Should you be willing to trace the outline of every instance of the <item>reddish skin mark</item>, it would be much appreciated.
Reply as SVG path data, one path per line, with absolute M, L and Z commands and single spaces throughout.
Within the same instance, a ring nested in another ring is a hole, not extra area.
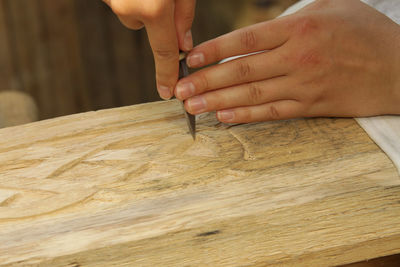
M 317 66 L 321 64 L 322 61 L 318 51 L 309 49 L 311 50 L 309 50 L 299 54 L 298 59 L 297 59 L 301 66 L 302 65 Z
M 296 24 L 295 29 L 295 34 L 301 35 L 302 36 L 314 34 L 314 33 L 319 31 L 320 26 L 318 22 L 314 19 L 309 17 L 302 17 L 304 18 L 299 18 L 295 24 Z

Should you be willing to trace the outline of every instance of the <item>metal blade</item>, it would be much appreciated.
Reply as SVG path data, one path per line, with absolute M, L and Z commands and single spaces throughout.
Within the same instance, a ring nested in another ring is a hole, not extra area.
M 189 131 L 193 138 L 193 140 L 195 140 L 196 134 L 196 120 L 195 115 L 193 115 L 189 113 L 185 110 L 183 102 L 181 102 L 185 115 Z M 186 57 L 182 57 L 184 58 L 180 60 L 179 65 L 179 79 L 180 79 L 189 75 L 189 74 L 188 68 L 186 62 Z

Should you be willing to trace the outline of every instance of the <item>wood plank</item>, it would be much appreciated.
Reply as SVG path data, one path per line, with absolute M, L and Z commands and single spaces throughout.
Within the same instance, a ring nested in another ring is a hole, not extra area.
M 0 130 L 0 255 L 0 266 L 274 266 L 314 266 L 346 264 L 400 252 L 400 180 L 396 170 L 391 162 L 352 119 L 305 119 L 229 126 L 218 123 L 214 114 L 200 115 L 196 142 L 191 139 L 179 103 L 174 100 L 81 114 Z

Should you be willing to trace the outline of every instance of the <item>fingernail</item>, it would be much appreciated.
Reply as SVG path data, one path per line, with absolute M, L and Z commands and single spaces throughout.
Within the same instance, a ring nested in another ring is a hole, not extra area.
M 233 121 L 234 117 L 234 112 L 231 110 L 222 110 L 224 111 L 219 111 L 217 112 L 217 116 L 220 121 L 227 122 Z
M 193 84 L 194 83 L 188 82 L 184 83 L 181 83 L 177 85 L 176 92 L 178 99 L 183 100 L 188 98 L 192 96 L 195 92 L 195 88 Z
M 158 87 L 158 91 L 160 95 L 161 98 L 165 100 L 167 100 L 171 98 L 171 92 L 170 88 L 167 87 L 162 85 L 159 85 Z
M 206 111 L 206 102 L 203 96 L 197 96 L 187 100 L 188 102 L 187 104 L 190 111 L 197 114 Z
M 193 41 L 192 34 L 191 30 L 190 30 L 186 32 L 184 39 L 184 48 L 186 51 L 190 51 L 193 47 Z
M 187 57 L 186 61 L 188 66 L 190 67 L 194 67 L 201 66 L 205 61 L 204 54 L 202 53 L 197 52 L 197 53 L 192 54 Z

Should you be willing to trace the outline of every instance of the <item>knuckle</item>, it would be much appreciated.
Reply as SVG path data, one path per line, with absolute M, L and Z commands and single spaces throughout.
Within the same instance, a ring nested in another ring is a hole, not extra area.
M 304 101 L 305 105 L 310 107 L 318 105 L 322 105 L 321 104 L 326 102 L 326 98 L 328 98 L 323 94 L 309 94 L 308 99 L 307 97 Z
M 317 49 L 307 49 L 298 53 L 297 60 L 296 60 L 299 65 L 304 66 L 304 65 L 313 66 L 320 65 L 322 62 L 322 57 L 320 53 Z
M 154 56 L 157 60 L 168 61 L 177 60 L 178 56 L 179 56 L 177 51 L 172 50 L 168 49 L 154 49 L 153 52 L 154 52 Z
M 210 110 L 220 110 L 224 109 L 228 107 L 227 103 L 226 98 L 223 93 L 218 90 L 215 91 L 207 94 L 205 94 L 205 96 L 207 100 L 207 106 L 209 109 Z
M 313 108 L 314 107 L 315 109 L 315 105 L 313 105 L 307 102 L 303 102 L 302 105 L 301 111 L 301 115 L 304 117 L 312 117 L 314 113 Z
M 126 4 L 126 2 L 124 1 L 107 1 L 107 2 L 111 9 L 116 15 L 120 17 L 124 17 L 130 15 L 131 13 L 131 11 Z
M 198 79 L 201 85 L 202 91 L 206 91 L 209 90 L 209 82 L 207 76 L 203 73 L 201 73 L 198 77 Z
M 140 15 L 144 20 L 149 21 L 154 21 L 159 19 L 168 9 L 169 2 L 165 0 L 161 1 L 150 1 L 143 5 L 143 7 L 140 13 Z
M 210 55 L 216 60 L 223 59 L 223 57 L 219 46 L 217 41 L 210 41 L 209 43 Z
M 310 16 L 300 16 L 302 17 L 298 17 L 295 21 L 295 29 L 294 27 L 295 33 L 297 33 L 299 35 L 307 35 L 312 33 L 319 29 L 319 27 L 318 23 L 315 18 L 314 18 Z
M 240 41 L 241 45 L 244 50 L 253 50 L 256 46 L 257 41 L 256 40 L 256 34 L 251 30 L 245 29 L 247 30 L 242 30 L 242 31 L 240 35 Z
M 181 19 L 181 20 L 184 26 L 185 25 L 191 25 L 193 23 L 194 15 L 192 14 L 184 14 Z
M 248 98 L 250 102 L 250 104 L 257 104 L 259 103 L 261 98 L 262 98 L 262 90 L 258 84 L 254 83 L 250 83 L 249 85 L 248 92 Z
M 269 53 L 275 53 L 273 54 L 276 59 L 276 62 L 280 62 L 288 66 L 292 66 L 296 57 L 298 53 L 296 49 L 296 51 L 292 51 L 292 49 L 285 49 L 280 51 L 277 53 L 273 51 Z
M 242 80 L 248 78 L 252 72 L 252 68 L 251 67 L 246 61 L 242 60 L 241 60 L 237 62 L 237 76 L 239 80 Z
M 150 22 L 158 20 L 168 9 L 168 7 L 172 7 L 170 1 L 166 0 L 152 1 L 148 1 L 139 7 L 133 4 L 129 1 L 117 0 L 105 0 L 115 14 L 120 17 L 135 17 L 135 18 L 146 22 Z
M 281 116 L 278 110 L 274 104 L 272 104 L 267 107 L 267 117 L 268 117 L 272 120 L 278 120 L 282 117 Z
M 255 122 L 257 121 L 257 117 L 256 114 L 253 109 L 247 109 L 242 112 L 240 121 L 244 123 L 248 123 Z
M 126 27 L 133 30 L 138 30 L 144 27 L 144 24 L 139 21 L 132 21 L 128 19 L 124 19 L 127 17 L 124 17 L 120 16 L 120 22 Z

